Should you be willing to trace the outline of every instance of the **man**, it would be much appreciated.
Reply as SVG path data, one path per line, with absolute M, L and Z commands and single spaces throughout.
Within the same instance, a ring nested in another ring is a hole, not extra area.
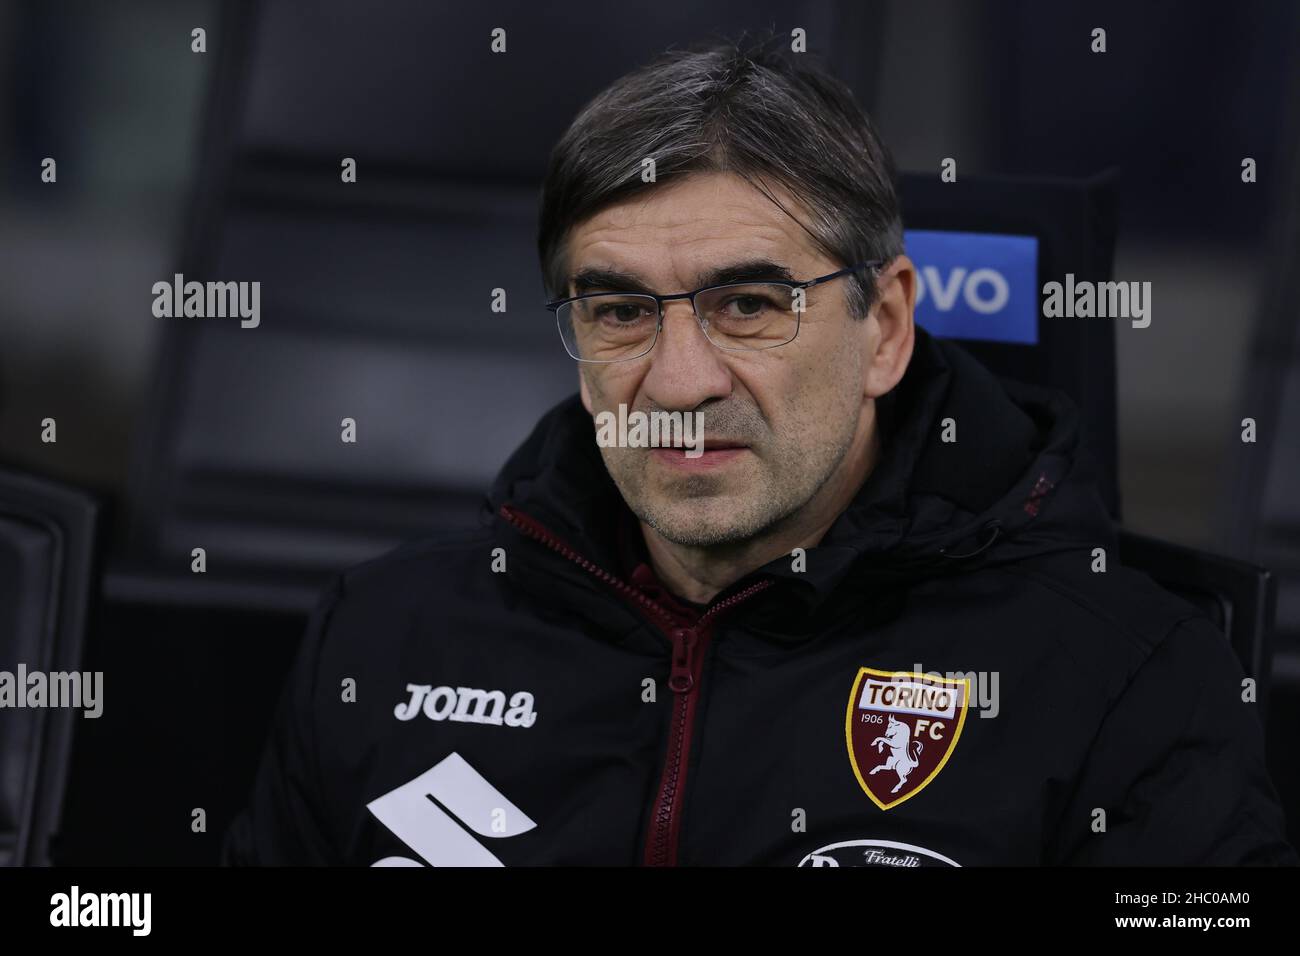
M 415 865 L 628 864 L 924 865 L 1294 863 L 1263 762 L 1260 720 L 1228 643 L 1200 613 L 1115 561 L 1116 539 L 1079 448 L 1076 412 L 1058 393 L 1001 383 L 959 349 L 913 326 L 916 274 L 906 255 L 889 157 L 843 85 L 762 51 L 727 48 L 669 55 L 617 82 L 584 109 L 554 151 L 544 186 L 539 248 L 564 347 L 578 363 L 580 393 L 548 412 L 495 480 L 478 534 L 419 543 L 341 575 L 314 613 L 247 811 L 227 835 L 228 862 Z M 595 440 L 606 414 L 701 415 L 703 450 Z

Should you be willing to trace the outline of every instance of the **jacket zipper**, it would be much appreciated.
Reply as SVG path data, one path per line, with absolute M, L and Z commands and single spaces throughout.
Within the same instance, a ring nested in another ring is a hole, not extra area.
M 673 656 L 669 687 L 676 695 L 675 707 L 659 790 L 645 846 L 643 862 L 648 866 L 671 866 L 676 864 L 678 838 L 686 775 L 703 666 L 704 653 L 712 633 L 712 618 L 772 584 L 771 580 L 763 580 L 709 608 L 691 628 L 674 628 L 671 635 L 673 642 Z
M 704 652 L 712 635 L 713 624 L 721 612 L 730 609 L 773 584 L 771 580 L 762 580 L 712 606 L 691 627 L 683 627 L 669 611 L 637 589 L 601 568 L 571 548 L 534 519 L 504 503 L 498 511 L 505 520 L 577 564 L 611 587 L 626 599 L 645 610 L 671 643 L 671 663 L 669 687 L 676 696 L 663 769 L 644 849 L 643 862 L 650 867 L 675 865 L 685 781 L 703 666 Z

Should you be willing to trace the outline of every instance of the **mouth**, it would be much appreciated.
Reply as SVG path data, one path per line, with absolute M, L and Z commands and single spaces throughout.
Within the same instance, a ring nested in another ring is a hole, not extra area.
M 743 443 L 722 439 L 706 440 L 702 443 L 703 453 L 696 455 L 695 450 L 702 446 L 679 446 L 654 448 L 650 449 L 652 459 L 675 469 L 697 470 L 719 467 L 735 460 L 750 451 L 749 446 Z

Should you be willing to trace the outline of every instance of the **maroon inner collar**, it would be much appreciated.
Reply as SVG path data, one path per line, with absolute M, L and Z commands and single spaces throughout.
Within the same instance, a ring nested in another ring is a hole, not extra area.
M 622 577 L 688 625 L 697 621 L 707 608 L 707 604 L 698 604 L 684 600 L 671 592 L 658 577 L 652 568 L 637 519 L 630 510 L 624 507 L 618 524 L 617 536 L 620 566 L 618 570 Z

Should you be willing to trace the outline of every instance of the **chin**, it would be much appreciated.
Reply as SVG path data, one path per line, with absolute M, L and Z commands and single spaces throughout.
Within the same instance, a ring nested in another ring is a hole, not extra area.
M 712 505 L 705 508 L 681 508 L 655 509 L 647 513 L 646 523 L 663 538 L 678 545 L 688 547 L 706 547 L 744 540 L 753 535 L 753 528 L 737 521 L 734 509 Z

